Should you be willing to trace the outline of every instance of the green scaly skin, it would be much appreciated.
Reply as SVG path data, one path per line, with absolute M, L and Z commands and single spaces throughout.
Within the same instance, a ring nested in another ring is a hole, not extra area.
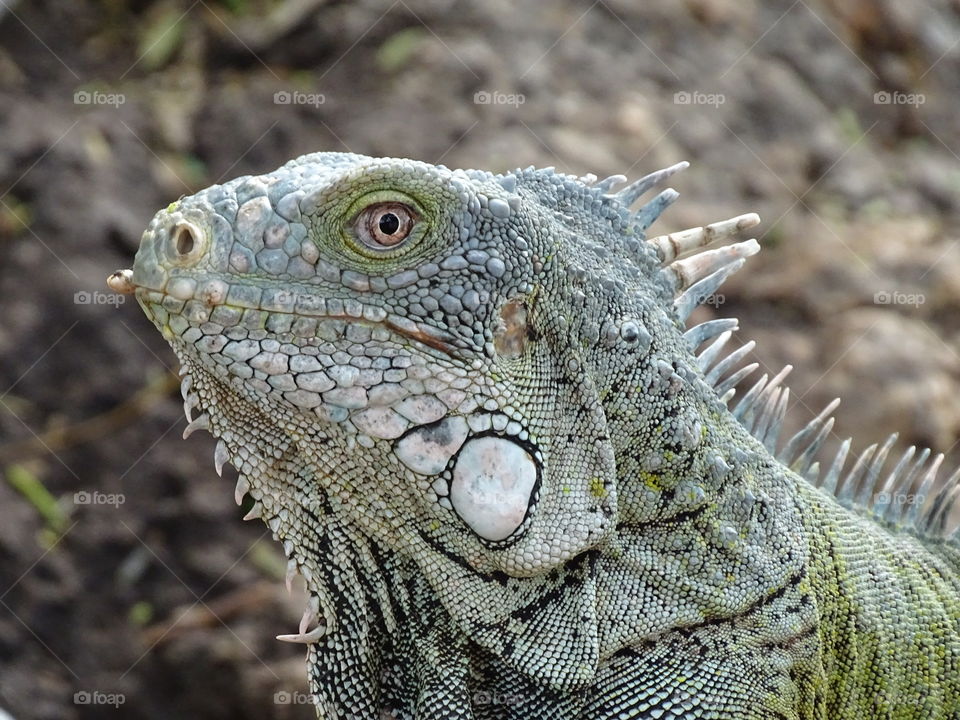
M 272 173 L 211 187 L 158 212 L 144 235 L 130 281 L 140 303 L 182 361 L 187 415 L 219 439 L 215 460 L 239 469 L 238 500 L 247 492 L 309 589 L 310 600 L 300 632 L 285 639 L 307 643 L 309 675 L 320 718 L 924 718 L 960 718 L 960 558 L 956 545 L 885 525 L 843 505 L 788 468 L 729 411 L 683 336 L 683 317 L 674 304 L 676 280 L 642 232 L 671 199 L 662 195 L 634 214 L 626 208 L 636 197 L 609 193 L 609 184 L 532 169 L 497 175 L 400 160 L 320 152 L 293 161 Z

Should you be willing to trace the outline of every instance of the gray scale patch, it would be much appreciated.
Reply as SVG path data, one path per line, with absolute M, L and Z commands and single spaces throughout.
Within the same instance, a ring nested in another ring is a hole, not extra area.
M 264 232 L 264 243 L 267 248 L 275 249 L 283 247 L 284 243 L 290 234 L 290 226 L 286 223 L 274 223 L 269 225 Z
M 258 252 L 256 256 L 257 264 L 259 268 L 271 274 L 278 275 L 282 274 L 285 270 L 289 261 L 289 257 L 285 251 L 281 249 L 266 249 Z
M 338 387 L 323 393 L 323 398 L 325 403 L 349 409 L 357 409 L 366 407 L 367 403 L 367 397 L 366 390 L 361 387 Z
M 251 359 L 261 351 L 260 344 L 251 340 L 243 340 L 239 341 L 229 342 L 223 349 L 223 354 L 238 361 L 244 362 Z
M 469 432 L 466 421 L 462 417 L 454 416 L 445 419 L 437 424 L 411 432 L 395 444 L 394 451 L 403 464 L 415 472 L 424 475 L 435 475 L 443 471 L 453 456 L 461 447 Z
M 297 375 L 296 382 L 299 387 L 308 391 L 320 393 L 330 390 L 336 387 L 336 383 L 324 372 L 311 372 Z

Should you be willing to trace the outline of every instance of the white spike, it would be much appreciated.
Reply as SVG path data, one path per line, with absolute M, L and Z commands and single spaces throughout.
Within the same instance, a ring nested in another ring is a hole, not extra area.
M 304 634 L 308 627 L 319 621 L 319 618 L 309 603 L 305 608 L 305 609 L 298 628 L 300 634 Z
M 285 584 L 288 594 L 292 593 L 292 585 L 298 574 L 298 569 L 296 561 L 292 558 L 288 560 L 285 577 Z
M 717 394 L 723 396 L 730 390 L 734 388 L 742 380 L 753 373 L 759 367 L 759 363 L 754 362 L 747 365 L 741 368 L 727 378 L 722 382 L 718 383 L 715 387 Z
M 780 388 L 773 388 L 772 392 L 765 393 L 757 399 L 756 406 L 748 427 L 752 435 L 763 443 L 763 438 L 766 432 L 768 422 L 777 403 L 779 402 L 780 392 Z
M 205 413 L 199 416 L 195 419 L 191 421 L 183 431 L 183 439 L 188 439 L 196 430 L 209 430 L 209 416 Z
M 847 438 L 841 445 L 820 487 L 831 495 L 835 495 L 838 482 L 851 445 L 851 439 Z
M 800 474 L 805 476 L 809 476 L 813 465 L 819 463 L 813 462 L 814 458 L 820 449 L 824 441 L 831 431 L 835 423 L 834 417 L 829 417 L 820 427 L 813 439 L 802 453 L 791 463 L 790 467 Z
M 706 375 L 707 382 L 713 386 L 717 385 L 721 377 L 731 368 L 738 364 L 755 346 L 756 342 L 751 340 L 732 352 L 722 360 L 711 370 Z
M 191 375 L 187 375 L 182 378 L 180 388 L 182 398 L 186 401 L 188 394 L 192 387 L 193 379 Z
M 745 259 L 739 259 L 720 268 L 720 269 L 695 283 L 677 297 L 674 303 L 674 309 L 680 322 L 685 322 L 696 307 L 709 300 L 718 288 L 725 282 L 728 277 L 740 269 L 744 265 Z
M 732 411 L 733 416 L 739 421 L 744 422 L 744 415 L 765 387 L 769 378 L 768 374 L 764 373 L 747 392 L 740 400 L 737 405 Z
M 721 334 L 726 331 L 733 332 L 738 329 L 738 320 L 735 318 L 724 318 L 705 321 L 685 331 L 683 336 L 690 350 L 694 351 L 704 342 Z
M 114 292 L 125 295 L 134 293 L 137 287 L 133 281 L 133 273 L 132 269 L 123 269 L 113 272 L 107 279 L 107 284 Z
M 960 490 L 960 486 L 945 484 L 936 496 L 931 506 L 926 512 L 920 528 L 921 532 L 927 535 L 931 535 L 936 537 L 942 534 L 946 511 L 951 506 L 956 495 Z
M 946 523 L 954 508 L 960 495 L 960 485 L 953 485 L 952 490 L 947 496 L 940 509 L 938 517 L 934 518 L 932 526 L 937 538 L 944 538 L 952 534 L 952 530 L 948 533 L 946 527 Z
M 624 206 L 629 206 L 650 189 L 658 185 L 677 172 L 689 167 L 689 162 L 683 161 L 674 165 L 653 172 L 639 179 L 616 193 L 614 197 Z
M 954 507 L 960 494 L 960 483 L 957 482 L 960 477 L 960 468 L 947 479 L 944 485 L 944 493 L 949 493 L 939 509 L 938 517 L 935 518 L 931 516 L 932 525 L 935 529 L 937 537 L 944 538 L 951 537 L 956 534 L 956 528 L 948 533 L 945 526 L 948 518 L 953 512 Z
M 679 194 L 674 188 L 666 188 L 640 208 L 633 216 L 636 230 L 642 233 L 659 218 L 662 213 L 679 198 Z
M 755 213 L 749 213 L 700 227 L 691 228 L 674 233 L 658 236 L 648 240 L 656 249 L 662 264 L 669 263 L 679 256 L 694 249 L 708 245 L 759 224 L 761 218 Z
M 783 421 L 786 415 L 787 407 L 789 403 L 790 393 L 790 388 L 780 388 L 780 399 L 775 407 L 762 441 L 769 451 L 775 455 L 777 443 L 780 437 Z
M 916 493 L 915 501 L 910 506 L 905 521 L 906 526 L 922 529 L 920 514 L 920 510 L 926 503 L 926 498 L 933 486 L 940 467 L 945 457 L 943 453 L 939 453 L 934 458 L 927 470 Z
M 691 287 L 696 283 L 710 276 L 729 265 L 753 255 L 760 251 L 760 246 L 756 239 L 751 239 L 746 241 L 733 244 L 712 250 L 705 251 L 681 260 L 677 260 L 666 266 L 664 271 L 672 282 L 675 292 L 680 292 Z
M 261 503 L 259 501 L 255 501 L 251 509 L 243 518 L 244 521 L 252 520 L 261 517 L 263 508 Z
M 885 517 L 889 507 L 898 482 L 903 479 L 908 472 L 908 465 L 916 453 L 916 446 L 910 446 L 902 455 L 894 467 L 887 476 L 883 484 L 874 497 L 871 505 L 873 509 L 881 518 Z
M 701 370 L 706 373 L 709 369 L 716 361 L 726 344 L 732 336 L 732 331 L 726 331 L 715 340 L 701 353 L 697 357 L 697 362 Z
M 755 430 L 760 427 L 761 417 L 767 416 L 772 413 L 779 401 L 778 391 L 781 382 L 793 369 L 793 365 L 786 365 L 781 370 L 762 391 L 757 398 L 754 404 L 753 413 L 747 413 L 757 418 L 753 421 Z
M 605 178 L 596 183 L 596 187 L 601 190 L 601 192 L 607 193 L 612 187 L 625 183 L 628 179 L 625 175 L 619 174 L 612 175 Z
M 789 439 L 778 458 L 789 467 L 792 467 L 805 444 L 812 436 L 816 436 L 829 417 L 840 403 L 840 398 L 835 398 L 814 418 Z
M 880 471 L 888 455 L 889 451 L 898 437 L 898 433 L 892 433 L 887 439 L 874 456 L 868 468 L 864 479 L 854 501 L 856 506 L 865 507 L 869 507 L 872 503 L 873 497 L 877 491 L 876 486 Z
M 243 498 L 250 488 L 250 483 L 246 476 L 245 477 L 242 473 L 238 478 L 235 489 L 235 501 L 238 506 L 242 504 Z
M 189 393 L 183 403 L 183 409 L 185 417 L 188 423 L 193 422 L 192 411 L 199 403 L 200 399 L 196 393 Z
M 303 578 L 308 588 L 313 585 L 313 573 L 309 565 L 305 565 L 298 568 L 298 570 Z
M 878 447 L 875 442 L 865 449 L 857 458 L 853 466 L 845 478 L 842 485 L 838 489 L 837 498 L 841 505 L 848 508 L 852 507 L 854 498 L 860 482 L 861 477 L 868 466 L 870 460 Z
M 322 623 L 308 633 L 303 633 L 283 635 L 276 636 L 276 639 L 284 642 L 308 644 L 312 644 L 318 642 L 321 637 L 325 634 L 326 628 L 325 624 Z
M 896 485 L 889 490 L 891 495 L 896 494 L 906 495 L 914 489 L 914 485 L 931 453 L 931 448 L 923 448 L 910 466 L 901 475 Z M 887 504 L 884 514 L 884 519 L 894 523 L 901 523 L 903 514 L 906 510 L 905 503 L 898 502 Z
M 222 473 L 223 465 L 230 460 L 229 451 L 225 443 L 222 439 L 219 439 L 216 445 L 214 457 L 215 465 L 215 469 L 218 475 L 222 477 Z
M 189 370 L 189 367 L 185 365 L 181 365 L 178 370 L 178 375 L 182 377 L 186 375 Z

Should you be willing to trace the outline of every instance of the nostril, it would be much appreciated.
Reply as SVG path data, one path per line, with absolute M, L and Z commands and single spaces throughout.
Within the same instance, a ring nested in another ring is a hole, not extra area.
M 177 254 L 181 256 L 186 256 L 190 254 L 197 245 L 197 241 L 192 230 L 189 226 L 179 225 L 174 229 L 173 245 Z

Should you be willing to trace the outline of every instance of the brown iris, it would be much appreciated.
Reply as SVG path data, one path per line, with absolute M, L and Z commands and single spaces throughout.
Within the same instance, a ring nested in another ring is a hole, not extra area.
M 367 246 L 376 250 L 388 250 L 397 247 L 409 236 L 417 220 L 417 216 L 411 208 L 403 203 L 393 202 L 385 202 L 371 205 L 360 213 L 355 222 L 356 236 Z

